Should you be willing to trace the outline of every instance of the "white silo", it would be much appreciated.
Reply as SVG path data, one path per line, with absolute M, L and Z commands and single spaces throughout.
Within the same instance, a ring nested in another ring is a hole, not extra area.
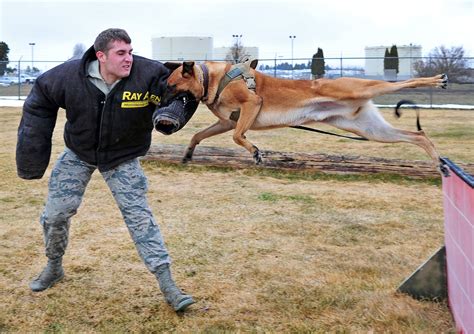
M 161 37 L 152 37 L 152 59 L 163 61 L 182 61 L 191 60 L 198 61 L 212 60 L 213 56 L 213 38 L 205 36 L 201 37 L 195 36 L 181 36 L 167 37 L 161 36 Z

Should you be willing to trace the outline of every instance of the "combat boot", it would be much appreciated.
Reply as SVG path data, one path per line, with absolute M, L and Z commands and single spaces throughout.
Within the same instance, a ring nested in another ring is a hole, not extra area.
M 165 264 L 158 267 L 158 269 L 155 273 L 159 283 L 160 288 L 168 304 L 172 306 L 176 312 L 184 311 L 187 307 L 194 303 L 195 303 L 191 295 L 184 294 L 176 285 L 172 277 L 168 264 Z
M 62 266 L 62 257 L 53 260 L 49 258 L 47 265 L 36 279 L 31 282 L 29 286 L 32 291 L 37 292 L 45 290 L 51 287 L 56 283 L 61 280 L 64 276 L 64 272 Z

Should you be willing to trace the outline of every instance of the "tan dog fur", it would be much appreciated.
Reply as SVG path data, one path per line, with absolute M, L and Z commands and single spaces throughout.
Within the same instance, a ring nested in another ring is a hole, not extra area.
M 337 128 L 351 132 L 370 140 L 387 143 L 405 142 L 417 145 L 425 150 L 437 167 L 440 163 L 439 156 L 433 144 L 422 131 L 410 131 L 394 128 L 381 115 L 371 99 L 375 97 L 405 88 L 428 87 L 446 87 L 447 81 L 446 74 L 425 78 L 416 78 L 399 82 L 390 82 L 343 77 L 335 79 L 299 80 L 280 79 L 268 76 L 252 69 L 256 82 L 256 92 L 249 90 L 243 80 L 231 81 L 216 100 L 216 94 L 219 83 L 231 65 L 223 62 L 205 62 L 209 72 L 208 97 L 203 96 L 205 91 L 202 67 L 192 62 L 186 62 L 173 71 L 168 80 L 169 91 L 173 94 L 184 91 L 190 91 L 197 99 L 206 104 L 219 121 L 194 135 L 186 151 L 183 162 L 190 160 L 195 148 L 202 140 L 234 129 L 233 140 L 252 154 L 257 164 L 261 162 L 261 156 L 258 148 L 245 138 L 245 133 L 249 130 L 261 130 L 307 124 L 318 122 L 331 125 Z M 236 122 L 230 119 L 231 113 L 240 110 L 240 116 Z

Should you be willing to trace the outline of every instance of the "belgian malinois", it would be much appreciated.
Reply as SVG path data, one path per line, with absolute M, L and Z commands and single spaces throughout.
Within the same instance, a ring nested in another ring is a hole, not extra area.
M 436 167 L 443 173 L 447 172 L 433 144 L 419 127 L 419 131 L 411 131 L 395 128 L 386 121 L 372 102 L 372 98 L 406 88 L 429 87 L 446 88 L 448 77 L 444 74 L 422 78 L 413 78 L 405 81 L 391 82 L 344 77 L 335 79 L 297 80 L 275 78 L 249 68 L 249 72 L 256 82 L 255 90 L 250 90 L 243 79 L 231 80 L 222 91 L 219 86 L 224 77 L 231 69 L 231 64 L 223 62 L 205 62 L 200 64 L 190 62 L 167 64 L 167 66 L 174 69 L 168 79 L 167 97 L 171 97 L 182 92 L 189 92 L 208 107 L 218 119 L 216 123 L 197 133 L 193 136 L 183 158 L 183 162 L 191 160 L 195 148 L 202 140 L 234 129 L 233 139 L 236 143 L 249 151 L 257 164 L 262 162 L 260 150 L 245 137 L 246 130 L 263 130 L 281 127 L 296 126 L 318 122 L 331 125 L 337 128 L 354 133 L 369 140 L 386 143 L 405 142 L 417 145 L 424 149 L 431 158 Z

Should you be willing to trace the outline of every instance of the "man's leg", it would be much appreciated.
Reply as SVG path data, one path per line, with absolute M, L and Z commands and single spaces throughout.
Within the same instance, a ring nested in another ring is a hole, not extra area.
M 176 311 L 182 311 L 194 302 L 191 296 L 182 293 L 176 286 L 173 280 L 169 269 L 170 259 L 168 252 L 166 248 L 159 228 L 148 205 L 146 196 L 147 188 L 147 180 L 138 160 L 139 159 L 132 159 L 122 164 L 111 170 L 102 173 L 121 211 L 130 233 L 140 256 L 149 270 L 157 277 L 161 289 L 168 303 L 171 304 Z
M 30 283 L 30 288 L 36 292 L 44 290 L 50 287 L 63 278 L 64 274 L 62 266 L 62 257 L 67 246 L 70 222 L 70 218 L 76 213 L 81 202 L 86 187 L 90 179 L 95 167 L 85 163 L 78 158 L 72 151 L 66 149 L 59 157 L 52 171 L 49 182 L 48 196 L 46 205 L 40 219 L 43 229 L 45 245 L 45 252 L 48 259 L 48 264 L 37 278 Z

